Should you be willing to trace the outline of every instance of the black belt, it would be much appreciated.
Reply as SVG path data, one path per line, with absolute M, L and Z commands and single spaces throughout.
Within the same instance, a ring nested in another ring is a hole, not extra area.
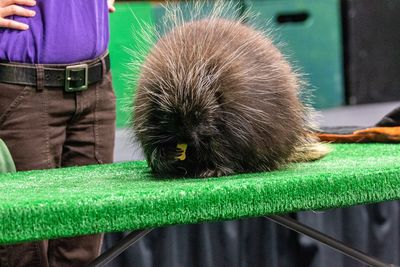
M 102 59 L 100 58 L 91 61 L 86 62 L 88 63 L 75 65 L 43 65 L 44 74 L 43 81 L 44 82 L 43 86 L 48 87 L 63 87 L 67 93 L 68 92 L 82 91 L 87 89 L 88 85 L 98 82 L 103 79 L 103 68 Z M 37 67 L 34 65 L 6 63 L 0 63 L 0 82 L 22 85 L 37 86 Z M 107 73 L 110 68 L 110 60 L 108 54 L 104 56 L 106 71 Z

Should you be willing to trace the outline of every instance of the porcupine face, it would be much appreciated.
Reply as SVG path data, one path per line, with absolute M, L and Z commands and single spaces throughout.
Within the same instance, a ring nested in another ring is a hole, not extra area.
M 222 135 L 219 125 L 223 123 L 220 120 L 221 107 L 218 100 L 219 96 L 215 89 L 210 87 L 206 88 L 203 84 L 200 89 L 197 82 L 188 81 L 185 87 L 181 88 L 177 84 L 167 88 L 158 84 L 151 84 L 145 85 L 147 98 L 146 106 L 148 110 L 143 120 L 136 124 L 136 131 L 144 149 L 145 154 L 150 166 L 155 174 L 161 176 L 201 176 L 201 174 L 211 163 L 212 144 L 219 142 L 218 140 Z M 201 98 L 198 97 L 198 93 L 202 94 Z

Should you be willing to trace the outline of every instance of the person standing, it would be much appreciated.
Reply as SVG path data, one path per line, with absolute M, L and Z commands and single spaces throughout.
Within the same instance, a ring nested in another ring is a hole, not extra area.
M 36 170 L 112 162 L 115 133 L 115 96 L 112 86 L 108 51 L 109 33 L 109 23 L 108 12 L 115 11 L 112 0 L 0 0 L 0 138 L 7 146 L 13 159 L 17 171 Z M 4 246 L 0 246 L 0 266 L 37 266 L 43 267 L 84 266 L 100 254 L 102 234 L 85 236 L 48 240 Z

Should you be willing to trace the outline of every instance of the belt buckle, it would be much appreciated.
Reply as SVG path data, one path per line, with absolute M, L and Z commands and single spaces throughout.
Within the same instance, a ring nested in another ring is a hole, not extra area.
M 67 66 L 65 72 L 65 78 L 64 87 L 66 92 L 72 92 L 83 91 L 87 89 L 88 87 L 88 64 L 78 64 L 80 65 L 75 65 Z M 76 87 L 71 87 L 70 83 L 71 83 L 72 80 L 71 73 L 76 72 L 82 72 L 80 71 L 84 71 L 84 84 L 80 86 Z

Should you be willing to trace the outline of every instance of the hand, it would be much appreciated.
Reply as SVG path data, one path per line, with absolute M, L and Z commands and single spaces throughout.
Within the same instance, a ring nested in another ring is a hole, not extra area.
M 18 5 L 31 6 L 36 6 L 36 0 L 0 0 L 0 28 L 2 27 L 20 30 L 26 30 L 30 27 L 26 24 L 22 23 L 9 19 L 4 18 L 12 15 L 16 15 L 26 17 L 31 17 L 35 16 L 35 11 L 24 8 Z
M 115 10 L 114 4 L 115 0 L 107 0 L 108 5 L 108 9 L 110 13 L 111 13 L 115 12 L 116 8 Z

